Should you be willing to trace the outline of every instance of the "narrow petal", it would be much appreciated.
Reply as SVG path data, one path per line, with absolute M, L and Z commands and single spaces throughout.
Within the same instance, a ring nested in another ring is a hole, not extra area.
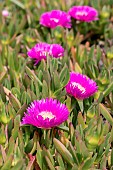
M 27 113 L 25 113 L 23 118 L 21 124 L 29 124 L 35 126 L 39 128 L 44 128 L 46 129 L 51 128 L 57 126 L 58 126 L 64 122 L 65 121 L 66 121 L 69 115 L 69 112 L 66 106 L 58 101 L 54 99 L 50 98 L 45 98 L 47 99 L 37 100 L 31 103 L 27 110 Z
M 40 20 L 40 24 L 46 27 L 53 28 L 58 27 L 56 26 L 61 26 L 67 28 L 71 28 L 71 19 L 69 14 L 63 11 L 59 10 L 51 10 L 53 11 L 46 12 L 41 15 Z
M 96 92 L 98 88 L 96 84 L 96 82 L 95 82 L 86 76 L 82 74 L 73 72 L 71 72 L 70 75 L 70 79 L 68 83 L 65 88 L 66 88 L 67 93 L 71 95 L 80 100 L 82 100 L 91 96 Z
M 86 22 L 90 22 L 96 20 L 98 20 L 98 11 L 92 7 L 88 6 L 73 6 L 68 12 L 70 16 L 77 20 L 83 21 Z
M 59 58 L 64 56 L 64 48 L 59 44 L 51 44 L 43 43 L 39 43 L 37 44 L 31 49 L 27 52 L 27 55 L 31 58 L 35 60 L 35 64 L 36 64 L 43 59 L 46 60 L 47 56 L 51 56 L 55 58 Z

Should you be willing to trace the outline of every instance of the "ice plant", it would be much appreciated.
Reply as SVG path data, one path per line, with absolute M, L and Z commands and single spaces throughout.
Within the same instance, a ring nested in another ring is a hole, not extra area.
M 5 9 L 3 10 L 2 11 L 2 16 L 7 17 L 9 16 L 9 11 Z
M 77 20 L 83 21 L 86 22 L 90 22 L 96 20 L 98 20 L 98 11 L 92 7 L 88 6 L 73 6 L 68 12 L 71 17 Z
M 81 100 L 82 100 L 89 97 L 94 94 L 97 90 L 98 88 L 96 84 L 96 82 L 95 82 L 89 78 L 85 75 L 79 73 L 71 72 L 70 75 L 70 79 L 68 83 L 65 88 L 66 88 L 66 92 L 78 99 Z
M 39 43 L 37 44 L 31 49 L 27 52 L 28 56 L 36 61 L 36 64 L 43 59 L 47 60 L 46 59 L 47 56 L 51 56 L 55 58 L 58 58 L 64 56 L 64 49 L 61 45 L 57 44 L 51 44 L 43 43 Z
M 41 15 L 40 20 L 40 24 L 46 27 L 50 28 L 54 28 L 58 26 L 61 26 L 66 28 L 70 28 L 71 26 L 71 18 L 69 14 L 63 11 L 59 10 L 51 10 L 53 11 L 46 12 Z
M 37 100 L 33 101 L 30 106 L 29 108 L 28 106 L 27 112 L 24 116 L 22 120 L 22 125 L 27 124 L 35 126 L 39 128 L 43 128 L 46 129 L 51 128 L 57 126 L 61 124 L 65 121 L 66 121 L 69 115 L 69 112 L 65 104 L 60 103 L 60 102 L 55 99 L 49 98 L 45 98 L 47 99 Z
M 61 45 L 57 44 L 51 44 L 50 47 L 49 55 L 55 57 L 53 58 L 58 58 L 64 56 L 64 49 Z

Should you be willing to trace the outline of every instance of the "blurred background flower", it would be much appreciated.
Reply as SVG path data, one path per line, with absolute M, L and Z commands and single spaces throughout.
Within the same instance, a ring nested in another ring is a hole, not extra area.
M 51 56 L 55 58 L 58 58 L 64 56 L 64 49 L 61 45 L 57 44 L 51 44 L 43 43 L 39 43 L 35 45 L 32 49 L 27 52 L 29 53 L 27 53 L 30 58 L 35 59 L 36 63 L 36 64 L 43 59 L 45 59 L 45 61 L 47 56 Z
M 71 26 L 71 20 L 69 14 L 66 13 L 66 12 L 59 10 L 51 10 L 53 11 L 43 13 L 40 18 L 40 24 L 46 27 L 53 28 L 58 27 L 56 26 L 61 26 L 66 28 L 70 28 Z
M 9 11 L 5 9 L 3 10 L 2 11 L 2 16 L 7 17 L 9 16 Z
M 89 6 L 72 6 L 74 7 L 70 8 L 69 12 L 68 12 L 71 16 L 72 17 L 77 20 L 83 21 L 86 22 L 90 22 L 96 20 L 98 20 L 98 11 L 95 9 Z

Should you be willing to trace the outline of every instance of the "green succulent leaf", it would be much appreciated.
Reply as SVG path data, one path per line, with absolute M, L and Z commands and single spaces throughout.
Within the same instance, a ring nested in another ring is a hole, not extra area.
M 93 164 L 97 156 L 97 155 L 96 153 L 93 157 L 93 158 L 87 160 L 84 164 L 82 168 L 84 170 L 91 168 L 91 167 Z
M 112 126 L 113 124 L 113 119 L 109 112 L 108 111 L 105 106 L 100 103 L 99 106 L 101 113 L 106 119 L 107 120 L 109 121 Z
M 73 158 L 71 154 L 67 149 L 58 139 L 54 138 L 53 140 L 55 147 L 57 150 L 62 156 L 69 164 L 73 165 Z

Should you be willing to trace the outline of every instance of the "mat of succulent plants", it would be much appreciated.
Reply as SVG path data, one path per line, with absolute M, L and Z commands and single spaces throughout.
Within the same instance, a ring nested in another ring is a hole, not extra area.
M 0 3 L 0 169 L 3 170 L 113 170 L 113 77 L 113 0 L 62 0 L 55 1 L 43 0 L 9 0 L 5 1 L 1 0 Z

